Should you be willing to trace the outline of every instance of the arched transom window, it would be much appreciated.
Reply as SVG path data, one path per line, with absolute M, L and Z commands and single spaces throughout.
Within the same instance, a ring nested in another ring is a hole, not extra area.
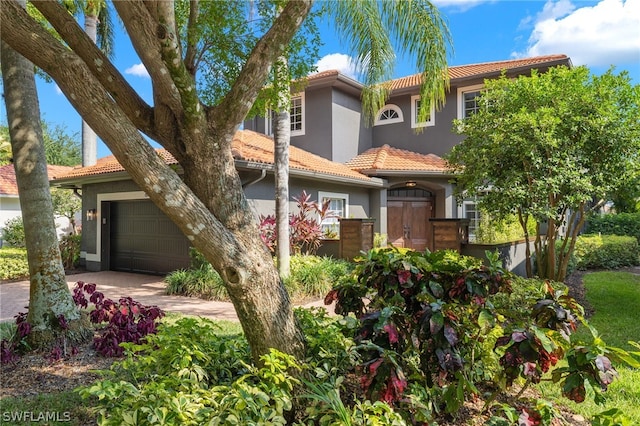
M 382 125 L 403 122 L 403 115 L 401 109 L 397 105 L 391 104 L 387 104 L 377 113 L 374 125 Z

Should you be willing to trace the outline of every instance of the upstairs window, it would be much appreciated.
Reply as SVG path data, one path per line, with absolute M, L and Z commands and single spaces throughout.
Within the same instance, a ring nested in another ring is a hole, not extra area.
M 374 125 L 383 125 L 404 122 L 403 115 L 401 109 L 397 106 L 393 104 L 387 104 L 377 113 L 375 118 Z
M 480 107 L 478 99 L 484 86 L 482 85 L 476 85 L 474 86 L 464 87 L 458 89 L 458 118 L 463 119 L 471 115 L 476 113 Z
M 291 104 L 290 112 L 291 126 L 291 136 L 300 135 L 304 135 L 304 94 L 301 94 L 291 98 Z
M 299 136 L 305 134 L 305 111 L 304 92 L 296 95 L 292 96 L 291 101 L 290 113 L 291 129 L 291 136 Z M 273 137 L 274 131 L 275 114 L 273 110 L 269 109 L 267 112 L 265 119 L 265 134 Z
M 421 105 L 421 98 L 419 95 L 411 96 L 411 104 L 412 108 L 411 112 L 412 116 L 411 125 L 412 128 L 417 128 L 431 126 L 435 126 L 435 108 L 433 103 L 431 103 L 430 111 L 425 121 L 418 122 L 418 113 L 420 109 Z

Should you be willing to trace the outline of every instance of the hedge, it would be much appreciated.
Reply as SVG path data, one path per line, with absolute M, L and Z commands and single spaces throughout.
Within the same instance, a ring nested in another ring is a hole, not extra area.
M 581 235 L 577 241 L 574 253 L 578 261 L 577 266 L 580 269 L 614 269 L 627 266 L 640 265 L 640 246 L 638 242 L 635 238 L 630 236 L 608 235 Z
M 618 214 L 593 215 L 589 217 L 585 226 L 585 233 L 590 234 L 623 235 L 635 237 L 640 244 L 640 213 L 622 213 Z

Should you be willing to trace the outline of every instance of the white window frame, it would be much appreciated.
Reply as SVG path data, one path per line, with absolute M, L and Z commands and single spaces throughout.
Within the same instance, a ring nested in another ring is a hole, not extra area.
M 374 126 L 391 124 L 404 122 L 403 114 L 401 109 L 397 105 L 393 104 L 387 104 L 377 112 L 374 123 Z M 393 111 L 397 113 L 398 118 L 390 118 L 382 119 L 382 114 L 387 111 Z
M 299 99 L 301 104 L 301 129 L 297 130 L 291 130 L 291 136 L 300 136 L 305 135 L 305 130 L 306 126 L 305 119 L 306 112 L 305 101 L 305 92 L 301 92 L 291 96 L 290 113 L 290 117 L 294 117 L 291 113 L 291 109 L 293 106 L 294 101 Z M 265 115 L 265 134 L 269 136 L 273 136 L 273 115 L 272 110 L 268 108 Z M 294 125 L 293 121 L 291 121 L 291 125 Z
M 484 90 L 484 84 L 480 84 L 476 85 L 469 86 L 457 88 L 457 119 L 465 119 L 465 109 L 464 96 L 465 94 L 471 92 L 478 92 Z
M 300 99 L 300 110 L 301 108 L 300 117 L 300 130 L 291 130 L 291 136 L 300 136 L 305 134 L 305 94 L 306 93 L 302 92 L 291 96 L 291 101 L 290 112 L 293 107 L 294 101 Z M 293 115 L 291 114 L 292 119 L 290 124 L 292 125 L 294 124 L 293 119 Z
M 318 191 L 318 202 L 320 206 L 324 203 L 326 199 L 337 200 L 343 200 L 344 206 L 341 218 L 345 218 L 349 217 L 349 194 L 345 193 L 338 193 L 332 192 Z M 328 228 L 335 232 L 339 235 L 339 218 L 330 218 L 323 220 L 320 224 L 321 228 L 323 231 Z
M 470 242 L 474 242 L 478 239 L 476 233 L 480 223 L 482 215 L 478 207 L 478 199 L 472 200 L 464 200 L 462 204 L 462 218 L 470 220 L 469 227 L 468 238 Z M 468 206 L 473 206 L 474 217 L 472 218 L 467 217 Z
M 435 107 L 434 102 L 431 102 L 429 116 L 427 121 L 421 122 L 417 122 L 419 108 L 418 110 L 417 104 L 421 99 L 421 95 L 415 95 L 411 97 L 411 128 L 419 128 L 424 127 L 435 126 Z

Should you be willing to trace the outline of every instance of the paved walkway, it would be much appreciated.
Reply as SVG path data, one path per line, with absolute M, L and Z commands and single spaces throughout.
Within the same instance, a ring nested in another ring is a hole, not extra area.
M 166 311 L 202 316 L 210 318 L 237 321 L 237 316 L 232 304 L 227 302 L 209 301 L 190 297 L 166 295 L 165 290 L 166 286 L 161 277 L 141 274 L 109 271 L 96 272 L 68 275 L 66 280 L 71 290 L 77 281 L 82 281 L 96 284 L 98 290 L 104 293 L 105 297 L 117 300 L 121 297 L 129 296 L 145 305 L 156 305 Z M 29 298 L 29 281 L 24 281 L 0 284 L 0 322 L 11 320 L 20 312 L 26 312 Z M 323 306 L 322 301 L 316 301 L 303 306 Z

